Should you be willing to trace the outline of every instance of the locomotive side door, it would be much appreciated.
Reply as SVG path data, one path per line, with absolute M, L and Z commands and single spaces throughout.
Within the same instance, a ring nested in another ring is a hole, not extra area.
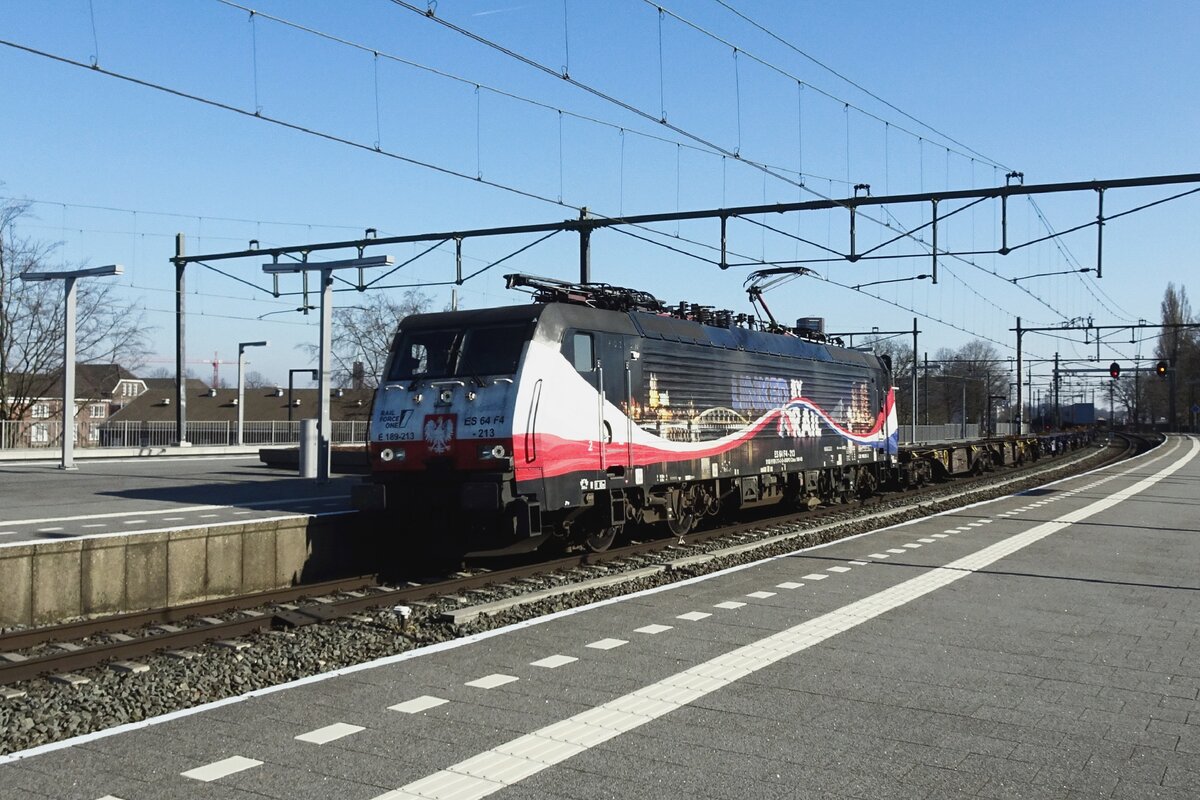
M 599 440 L 601 451 L 601 468 L 611 471 L 615 467 L 628 467 L 628 442 L 630 434 L 628 427 L 629 400 L 630 390 L 625 337 L 619 334 L 597 333 L 596 338 L 600 396 Z M 603 410 L 606 405 L 614 406 L 626 416 L 625 422 L 611 413 L 605 414 Z M 614 430 L 619 430 L 625 442 L 614 441 Z
M 590 417 L 594 422 L 594 438 L 589 446 L 589 451 L 595 455 L 594 469 L 604 470 L 604 453 L 605 449 L 603 407 L 604 394 L 603 390 L 604 376 L 600 358 L 602 344 L 597 333 L 582 331 L 572 331 L 568 333 L 564 349 L 568 351 L 571 362 L 577 372 L 587 381 L 594 391 L 594 402 L 587 407 L 577 409 L 580 415 Z
M 570 358 L 577 372 L 586 379 L 595 392 L 595 403 L 588 409 L 579 409 L 580 414 L 590 415 L 594 422 L 595 469 L 605 470 L 615 465 L 624 467 L 628 461 L 627 444 L 614 442 L 614 426 L 621 424 L 611 413 L 605 414 L 605 405 L 609 404 L 623 410 L 627 410 L 629 390 L 624 337 L 617 334 L 583 331 L 573 331 L 568 334 Z

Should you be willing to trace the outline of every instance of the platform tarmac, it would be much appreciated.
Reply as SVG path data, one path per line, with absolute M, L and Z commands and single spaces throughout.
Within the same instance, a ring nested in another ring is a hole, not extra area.
M 65 471 L 50 462 L 0 462 L 0 547 L 21 543 L 51 541 L 117 533 L 123 534 L 259 520 L 286 514 L 307 514 L 349 510 L 350 486 L 361 479 L 351 476 L 336 476 L 326 485 L 263 466 L 256 453 L 231 456 L 200 456 L 80 460 L 77 470 Z
M 1200 438 L 1173 437 L 1156 450 L 1124 463 L 1028 492 L 743 567 L 413 652 L 187 712 L 0 758 L 0 796 L 7 798 L 258 798 L 376 800 L 411 798 L 829 798 L 1196 798 L 1200 784 Z

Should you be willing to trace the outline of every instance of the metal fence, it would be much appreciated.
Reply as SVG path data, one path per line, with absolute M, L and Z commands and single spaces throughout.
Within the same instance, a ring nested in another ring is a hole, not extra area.
M 86 448 L 168 447 L 178 443 L 176 422 L 116 421 L 97 423 L 78 420 L 75 424 L 75 447 Z M 0 449 L 21 449 L 56 448 L 61 446 L 62 422 L 58 420 L 0 421 Z M 302 422 L 298 421 L 245 421 L 243 431 L 243 440 L 246 445 L 277 445 L 298 444 Z M 224 446 L 237 444 L 237 423 L 233 421 L 188 421 L 187 426 L 187 441 L 197 446 Z M 331 439 L 334 444 L 361 443 L 366 441 L 369 423 L 365 421 L 333 421 L 331 425 Z

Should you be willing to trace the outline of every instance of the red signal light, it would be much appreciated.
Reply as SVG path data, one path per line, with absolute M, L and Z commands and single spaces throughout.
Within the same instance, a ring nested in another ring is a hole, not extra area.
M 1118 379 L 1120 375 L 1120 365 L 1116 362 L 1112 362 L 1109 367 L 1109 372 L 1110 376 L 1114 379 Z

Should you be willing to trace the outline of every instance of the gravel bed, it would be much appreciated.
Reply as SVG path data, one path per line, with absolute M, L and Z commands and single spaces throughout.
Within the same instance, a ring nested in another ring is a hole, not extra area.
M 964 490 L 951 484 L 913 507 L 913 498 L 901 494 L 869 509 L 874 512 L 897 509 L 888 519 L 856 520 L 855 507 L 813 520 L 807 527 L 823 526 L 819 531 L 805 531 L 803 526 L 764 521 L 761 529 L 596 566 L 469 591 L 458 596 L 413 604 L 410 615 L 389 608 L 294 630 L 272 631 L 247 639 L 250 646 L 238 651 L 210 644 L 195 648 L 196 657 L 186 660 L 158 654 L 140 660 L 151 668 L 141 673 L 121 673 L 104 667 L 86 671 L 87 684 L 71 686 L 40 679 L 0 689 L 25 691 L 23 696 L 7 698 L 0 693 L 0 755 L 155 716 L 559 611 L 781 554 L 971 503 L 1041 486 L 1049 473 L 1081 471 L 1101 457 L 1103 447 L 1072 466 L 1058 461 L 1001 487 L 975 486 L 969 498 L 951 499 Z M 666 562 L 794 531 L 794 536 L 753 550 L 603 588 L 565 594 L 455 626 L 442 620 L 442 613 L 453 609 Z

